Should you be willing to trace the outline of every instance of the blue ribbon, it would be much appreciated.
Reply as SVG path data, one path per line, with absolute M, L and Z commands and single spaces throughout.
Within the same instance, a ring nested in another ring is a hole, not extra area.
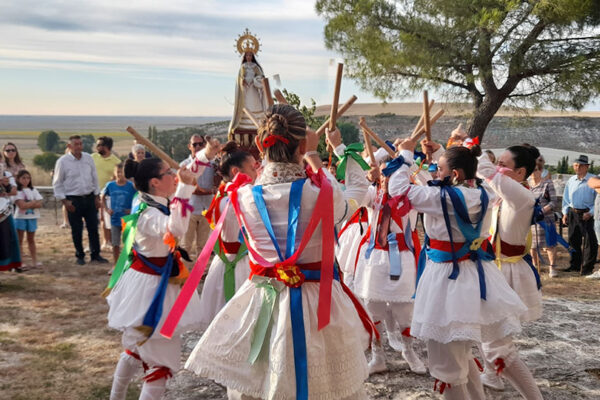
M 391 141 L 387 140 L 385 140 L 385 143 L 389 146 L 391 150 L 395 152 L 396 150 L 396 148 Z
M 150 337 L 156 328 L 161 318 L 163 310 L 163 304 L 169 280 L 173 267 L 173 253 L 168 254 L 165 265 L 161 267 L 154 264 L 141 254 L 137 253 L 137 255 L 144 264 L 155 272 L 161 275 L 160 281 L 151 303 L 143 319 L 143 325 L 151 328 L 151 333 L 147 336 Z
M 408 165 L 405 161 L 404 157 L 401 154 L 400 156 L 388 162 L 382 172 L 384 176 L 389 177 L 403 165 L 405 164 Z
M 399 252 L 397 238 L 395 233 L 389 233 L 387 237 L 389 247 L 388 252 L 390 267 L 390 280 L 399 280 L 402 273 L 401 257 Z
M 292 338 L 294 349 L 294 362 L 296 386 L 296 398 L 300 400 L 308 400 L 308 376 L 307 353 L 305 330 L 303 318 L 302 293 L 301 287 L 296 288 L 290 288 L 290 309 L 292 332 Z M 286 244 L 285 259 L 283 258 L 273 230 L 269 215 L 262 194 L 262 186 L 255 186 L 252 191 L 255 202 L 262 220 L 272 241 L 281 261 L 290 258 L 294 253 L 298 222 L 302 195 L 302 191 L 305 181 L 301 179 L 293 182 L 291 186 L 290 193 L 288 220 L 288 228 L 286 240 Z M 305 275 L 305 279 L 316 280 L 320 279 L 320 271 L 309 271 L 301 270 Z
M 540 290 L 542 286 L 540 277 L 537 268 L 534 266 L 532 258 L 530 254 L 526 254 L 523 258 L 527 263 L 530 267 L 535 277 L 536 281 L 537 289 Z

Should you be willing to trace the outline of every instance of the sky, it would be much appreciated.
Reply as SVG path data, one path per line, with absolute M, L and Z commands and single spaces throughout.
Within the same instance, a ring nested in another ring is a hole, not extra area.
M 325 48 L 323 37 L 324 21 L 315 13 L 313 1 L 299 0 L 244 1 L 186 0 L 155 1 L 71 0 L 55 1 L 33 0 L 0 0 L 0 114 L 57 115 L 147 115 L 226 116 L 232 113 L 235 83 L 241 59 L 235 48 L 236 38 L 247 28 L 259 38 L 262 46 L 257 58 L 268 77 L 279 74 L 282 88 L 296 92 L 304 102 L 314 98 L 318 104 L 331 104 L 336 65 L 342 58 Z M 360 90 L 349 78 L 342 82 L 341 103 L 355 93 L 361 102 L 379 101 L 368 93 Z M 273 91 L 278 86 L 270 79 Z
M 233 108 L 235 82 L 241 59 L 235 48 L 236 38 L 247 28 L 259 38 L 262 46 L 257 58 L 268 77 L 279 74 L 282 87 L 299 95 L 304 103 L 312 98 L 319 104 L 330 104 L 337 62 L 342 61 L 339 55 L 325 49 L 323 36 L 325 21 L 316 14 L 313 0 L 226 1 L 206 0 L 117 0 L 0 0 L 0 114 L 61 115 L 230 116 Z M 359 103 L 379 102 L 369 93 L 362 90 L 350 79 L 345 79 L 342 84 L 340 103 L 356 93 Z M 390 101 L 421 101 L 417 97 L 390 99 Z M 585 109 L 600 109 L 597 103 Z M 270 78 L 272 90 L 278 88 Z

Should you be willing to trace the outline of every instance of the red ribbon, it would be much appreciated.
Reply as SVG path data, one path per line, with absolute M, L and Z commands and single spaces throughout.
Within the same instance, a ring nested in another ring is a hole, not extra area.
M 180 204 L 182 208 L 181 210 L 181 214 L 184 218 L 187 216 L 187 212 L 190 211 L 190 213 L 194 211 L 194 207 L 190 204 L 188 199 L 181 198 L 177 197 L 175 197 L 170 203 L 172 207 L 174 207 L 178 204 Z
M 219 186 L 217 194 L 214 195 L 211 201 L 211 203 L 204 216 L 207 220 L 209 224 L 215 223 L 219 218 L 219 208 L 218 206 L 222 197 L 226 196 L 225 189 L 225 183 L 222 182 Z
M 438 380 L 437 378 L 434 383 L 434 391 L 437 391 L 437 386 L 439 382 L 440 384 L 439 390 L 440 394 L 443 394 L 446 388 L 451 389 L 451 384 L 446 383 Z
M 503 358 L 497 358 L 494 363 L 496 367 L 496 374 L 499 375 L 500 375 L 505 368 L 506 366 Z
M 463 145 L 463 146 L 468 148 L 470 149 L 474 146 L 476 145 L 480 145 L 480 139 L 478 135 L 477 137 L 473 138 L 468 138 L 464 140 Z
M 168 367 L 163 366 L 156 369 L 152 372 L 143 377 L 142 380 L 146 382 L 151 382 L 159 380 L 163 378 L 167 379 L 171 377 L 172 377 L 172 373 Z
M 274 145 L 279 141 L 286 144 L 289 144 L 289 140 L 282 136 L 278 135 L 270 135 L 263 139 L 262 144 L 265 149 Z

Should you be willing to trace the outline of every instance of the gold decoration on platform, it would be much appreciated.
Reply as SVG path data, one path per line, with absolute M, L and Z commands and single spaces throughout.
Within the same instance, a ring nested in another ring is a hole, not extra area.
M 248 52 L 255 54 L 259 51 L 260 47 L 260 43 L 257 37 L 256 37 L 246 28 L 244 32 L 238 37 L 236 44 L 237 51 L 242 55 Z

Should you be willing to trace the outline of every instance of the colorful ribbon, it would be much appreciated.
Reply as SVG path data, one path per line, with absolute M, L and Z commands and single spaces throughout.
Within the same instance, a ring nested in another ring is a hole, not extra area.
M 382 172 L 384 176 L 389 177 L 403 165 L 408 165 L 405 160 L 403 156 L 400 155 L 400 156 L 388 162 Z
M 399 280 L 402 273 L 401 256 L 398 248 L 398 244 L 396 234 L 392 232 L 387 235 L 389 248 L 388 254 L 390 266 L 389 268 L 390 272 L 389 272 L 391 280 Z
M 286 138 L 282 136 L 278 135 L 270 135 L 263 139 L 262 144 L 263 147 L 266 148 L 270 147 L 274 145 L 279 141 L 285 144 L 289 144 L 289 140 Z
M 220 239 L 215 244 L 213 251 L 220 259 L 224 264 L 225 269 L 224 274 L 224 296 L 227 303 L 234 295 L 236 290 L 235 283 L 235 268 L 237 264 L 242 258 L 248 254 L 247 248 L 245 243 L 241 243 L 241 245 L 233 260 L 230 261 L 222 250 L 220 244 Z
M 351 158 L 358 163 L 360 167 L 364 170 L 369 170 L 370 168 L 369 164 L 365 161 L 359 153 L 364 151 L 364 147 L 362 143 L 353 143 L 346 147 L 342 156 L 337 158 L 341 160 L 337 167 L 336 178 L 339 180 L 344 180 L 348 158 Z
M 254 364 L 261 354 L 265 353 L 266 336 L 270 325 L 271 325 L 272 315 L 275 305 L 275 301 L 280 291 L 284 288 L 283 284 L 271 278 L 265 278 L 264 281 L 255 283 L 255 287 L 262 289 L 262 302 L 258 317 L 253 332 L 251 346 L 248 361 L 250 364 Z
M 188 199 L 178 198 L 180 197 L 174 197 L 170 204 L 175 207 L 178 203 L 179 204 L 181 205 L 181 213 L 182 217 L 186 218 L 188 210 L 191 214 L 194 210 L 194 208 L 190 203 Z

